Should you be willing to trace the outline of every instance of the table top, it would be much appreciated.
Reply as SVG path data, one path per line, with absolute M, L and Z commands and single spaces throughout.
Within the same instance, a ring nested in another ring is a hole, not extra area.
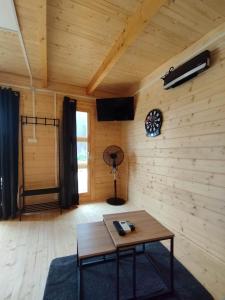
M 105 225 L 104 222 L 100 221 L 102 222 L 95 222 L 82 224 L 78 224 L 77 227 L 77 232 L 78 252 L 79 258 L 82 259 L 90 257 L 107 254 L 116 251 L 115 244 L 114 246 L 113 242 Z
M 165 227 L 154 218 L 145 211 L 141 210 L 139 211 L 127 212 L 123 213 L 109 214 L 103 215 L 103 219 L 106 226 L 116 248 L 121 247 L 131 246 L 136 244 L 140 244 L 146 242 L 158 241 L 171 238 L 175 235 Z M 129 221 L 135 224 L 135 231 L 129 233 L 124 236 L 120 236 L 113 225 L 113 221 Z

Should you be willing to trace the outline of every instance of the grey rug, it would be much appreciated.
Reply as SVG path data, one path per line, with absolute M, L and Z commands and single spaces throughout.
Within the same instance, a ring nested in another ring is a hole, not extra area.
M 44 294 L 44 300 L 78 300 L 78 276 L 76 262 L 76 255 L 64 257 L 54 259 L 51 263 L 48 276 Z M 115 261 L 86 267 L 83 273 L 84 285 L 84 300 L 116 300 L 116 280 L 115 282 L 116 266 Z M 174 270 L 175 278 L 174 283 L 175 287 L 175 291 L 174 295 L 160 296 L 153 298 L 158 300 L 162 299 L 169 300 L 213 300 L 213 298 L 195 278 L 175 259 L 174 262 Z M 158 293 L 168 291 L 166 286 L 153 268 L 144 254 L 137 255 L 137 296 L 142 298 L 143 295 L 148 298 Z M 132 257 L 125 257 L 120 259 L 120 300 L 132 298 Z M 169 251 L 160 243 L 153 243 L 148 245 L 147 249 L 151 254 L 156 262 L 162 267 L 164 278 L 169 278 Z

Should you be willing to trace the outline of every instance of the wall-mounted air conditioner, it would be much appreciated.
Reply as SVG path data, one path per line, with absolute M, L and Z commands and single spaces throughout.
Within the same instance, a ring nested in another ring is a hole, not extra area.
M 210 51 L 206 50 L 193 58 L 182 65 L 178 66 L 177 68 L 171 67 L 168 73 L 163 76 L 162 78 L 164 81 L 164 89 L 167 89 L 175 87 L 187 81 L 196 76 L 200 73 L 209 68 L 210 64 Z

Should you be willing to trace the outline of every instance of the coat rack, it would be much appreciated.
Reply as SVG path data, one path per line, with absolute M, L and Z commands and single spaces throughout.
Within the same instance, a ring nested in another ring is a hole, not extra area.
M 27 189 L 25 181 L 24 160 L 24 126 L 28 125 L 51 126 L 55 126 L 58 130 L 58 149 L 60 150 L 60 124 L 60 120 L 58 119 L 47 118 L 39 117 L 21 116 L 21 141 L 22 163 L 22 185 L 20 189 L 19 199 L 20 213 L 20 221 L 23 214 L 32 213 L 49 210 L 54 209 L 60 209 L 60 213 L 62 213 L 61 202 L 61 195 L 60 172 L 60 152 L 58 150 L 58 165 L 59 169 L 58 171 L 59 177 L 57 186 L 45 188 L 35 189 Z M 26 204 L 26 197 L 30 196 L 43 195 L 47 194 L 58 194 L 58 201 L 45 202 L 32 204 Z

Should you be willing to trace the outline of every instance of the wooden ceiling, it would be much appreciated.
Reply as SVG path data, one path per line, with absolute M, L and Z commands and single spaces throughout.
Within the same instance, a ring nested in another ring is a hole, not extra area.
M 208 32 L 225 22 L 225 0 L 175 0 L 171 1 L 165 0 L 50 0 L 15 0 L 16 10 L 30 65 L 33 78 L 40 79 L 45 87 L 54 82 L 63 83 L 86 88 L 90 93 L 97 89 L 119 94 L 126 94 L 126 90 L 141 80 L 167 60 L 198 40 Z M 27 70 L 17 34 L 12 32 L 0 31 L 0 72 L 28 76 Z

